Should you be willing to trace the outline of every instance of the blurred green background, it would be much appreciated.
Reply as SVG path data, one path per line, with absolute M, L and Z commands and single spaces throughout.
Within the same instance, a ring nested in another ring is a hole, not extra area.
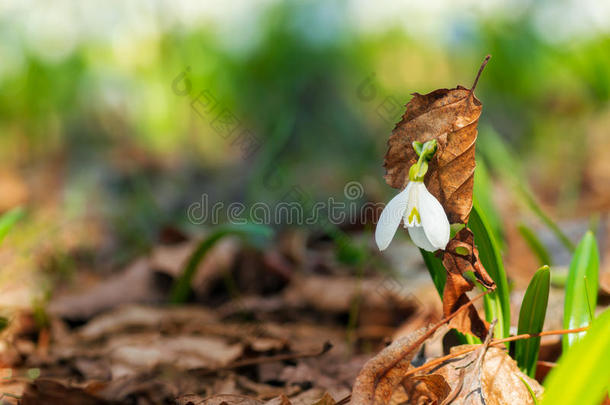
M 479 129 L 479 158 L 488 163 L 493 176 L 518 172 L 534 193 L 557 217 L 582 217 L 610 207 L 610 159 L 600 157 L 610 153 L 610 3 L 598 1 L 475 0 L 410 2 L 232 0 L 224 2 L 170 1 L 10 2 L 0 5 L 0 212 L 21 204 L 29 210 L 31 222 L 23 224 L 14 244 L 35 239 L 37 244 L 57 241 L 64 223 L 91 216 L 104 218 L 100 225 L 63 235 L 71 244 L 98 246 L 93 254 L 120 262 L 152 247 L 164 225 L 187 225 L 186 208 L 207 193 L 212 201 L 279 201 L 296 186 L 315 199 L 342 197 L 345 183 L 356 180 L 364 185 L 366 200 L 385 202 L 395 192 L 383 183 L 383 159 L 387 138 L 413 92 L 426 93 L 440 87 L 470 86 L 485 54 L 493 56 L 478 85 L 477 94 L 484 107 Z M 504 160 L 498 148 L 513 157 Z

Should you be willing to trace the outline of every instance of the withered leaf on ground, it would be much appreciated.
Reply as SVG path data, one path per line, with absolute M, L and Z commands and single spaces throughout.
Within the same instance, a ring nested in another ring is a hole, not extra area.
M 424 181 L 429 191 L 440 201 L 448 216 L 450 223 L 467 223 L 472 206 L 472 194 L 474 182 L 475 154 L 475 147 L 478 120 L 481 114 L 482 104 L 473 94 L 476 81 L 470 90 L 458 85 L 455 89 L 439 89 L 424 95 L 415 92 L 412 99 L 406 106 L 406 110 L 400 122 L 396 125 L 388 142 L 388 149 L 385 156 L 386 180 L 391 187 L 402 189 L 407 186 L 409 168 L 419 159 L 412 146 L 413 141 L 424 142 L 437 139 L 438 149 L 429 164 L 429 169 Z M 478 75 L 488 60 L 487 57 L 480 70 Z
M 411 367 L 411 361 L 416 354 L 423 342 L 422 339 L 426 334 L 428 328 L 423 328 L 406 337 L 401 338 L 395 341 L 366 363 L 355 381 L 351 399 L 352 403 L 361 405 L 377 405 L 388 404 L 400 385 L 404 377 L 405 372 Z
M 221 394 L 206 398 L 202 398 L 196 395 L 188 395 L 178 398 L 176 402 L 180 405 L 261 405 L 265 403 L 253 398 L 241 395 Z
M 451 388 L 451 392 L 447 398 L 448 403 L 466 403 L 476 405 L 533 404 L 534 402 L 523 380 L 529 385 L 537 396 L 542 395 L 543 389 L 537 381 L 527 376 L 520 371 L 515 361 L 504 351 L 496 347 L 489 347 L 480 344 L 477 350 L 446 361 L 429 372 L 433 374 L 442 376 Z M 453 347 L 451 352 L 458 352 L 466 346 Z
M 430 374 L 428 375 L 415 376 L 404 381 L 403 382 L 403 387 L 411 403 L 426 403 L 441 404 L 448 397 L 451 392 L 451 388 L 443 376 L 436 374 Z

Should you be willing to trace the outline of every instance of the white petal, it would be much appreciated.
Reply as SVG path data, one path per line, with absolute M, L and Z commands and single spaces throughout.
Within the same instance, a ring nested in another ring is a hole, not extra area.
M 437 249 L 445 249 L 446 246 L 449 240 L 450 232 L 450 225 L 446 214 L 441 204 L 425 187 L 419 190 L 419 206 L 418 206 L 421 218 L 423 229 L 428 240 Z
M 426 235 L 423 227 L 419 226 L 414 226 L 412 227 L 408 227 L 408 231 L 411 238 L 414 244 L 419 247 L 427 251 L 432 252 L 438 250 L 431 244 Z
M 409 192 L 412 183 L 409 183 L 406 188 L 392 199 L 384 208 L 379 219 L 375 232 L 375 239 L 379 249 L 384 250 L 388 247 L 395 233 L 407 207 Z

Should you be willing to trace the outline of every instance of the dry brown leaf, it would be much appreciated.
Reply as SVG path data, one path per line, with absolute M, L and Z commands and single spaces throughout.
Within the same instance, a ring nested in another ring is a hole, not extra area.
M 427 333 L 427 328 L 423 328 L 407 337 L 402 338 L 395 341 L 366 363 L 355 381 L 352 393 L 352 403 L 361 405 L 388 404 L 397 388 L 399 387 L 404 377 L 405 372 L 411 367 L 411 361 L 416 354 L 423 342 L 422 337 Z
M 311 405 L 318 401 L 322 398 L 327 394 L 326 390 L 323 390 L 319 388 L 313 388 L 300 394 L 290 398 L 290 402 L 294 405 Z
M 336 403 L 332 396 L 328 393 L 325 393 L 323 397 L 319 400 L 312 404 L 313 405 L 335 405 Z
M 526 381 L 538 397 L 542 394 L 543 389 L 537 381 L 528 377 L 520 371 L 516 363 L 506 352 L 499 348 L 480 345 L 477 350 L 446 361 L 432 370 L 433 373 L 442 376 L 452 389 L 447 399 L 448 403 L 462 404 L 499 405 L 526 404 L 533 404 L 534 402 L 522 379 Z M 452 347 L 452 352 L 458 352 L 467 346 Z
M 295 277 L 283 293 L 286 304 L 296 306 L 309 305 L 322 312 L 327 313 L 348 312 L 352 306 L 355 299 L 360 299 L 362 307 L 371 308 L 378 308 L 389 312 L 393 309 L 404 310 L 411 310 L 417 303 L 414 296 L 407 287 L 397 288 L 397 281 L 378 278 L 369 278 L 361 280 L 357 280 L 352 277 L 342 276 L 309 276 L 307 277 Z
M 186 306 L 168 308 L 136 305 L 130 305 L 117 308 L 112 311 L 93 318 L 88 323 L 77 330 L 77 337 L 79 341 L 91 341 L 132 330 L 148 330 L 155 331 L 172 328 L 181 329 L 189 325 L 203 325 L 218 322 L 213 312 L 202 307 Z
M 410 403 L 418 404 L 423 403 L 441 404 L 448 397 L 451 392 L 451 388 L 443 376 L 436 374 L 415 376 L 404 381 L 403 385 L 406 395 L 409 399 Z
M 412 99 L 406 106 L 406 110 L 400 122 L 396 125 L 388 142 L 388 150 L 385 156 L 386 180 L 391 187 L 402 189 L 407 186 L 409 168 L 419 160 L 412 146 L 413 141 L 425 142 L 433 139 L 437 140 L 438 149 L 429 164 L 429 169 L 424 179 L 427 188 L 442 204 L 448 216 L 450 223 L 467 223 L 472 206 L 472 194 L 474 182 L 475 154 L 475 143 L 477 136 L 477 126 L 483 105 L 474 95 L 473 91 L 479 76 L 489 57 L 483 63 L 471 90 L 458 85 L 455 89 L 439 89 L 424 95 L 415 92 Z
M 81 388 L 68 387 L 56 381 L 42 378 L 34 381 L 26 387 L 21 400 L 21 405 L 54 405 L 58 404 L 73 405 L 108 405 L 117 404 L 116 402 L 103 400 L 92 395 Z
M 77 293 L 54 298 L 47 308 L 51 314 L 64 318 L 75 320 L 87 319 L 102 312 L 123 304 L 136 303 L 147 303 L 160 302 L 164 297 L 155 282 L 154 276 L 149 267 L 148 260 L 142 258 L 135 261 L 120 273 L 112 276 L 88 289 Z
M 223 394 L 216 395 L 206 398 L 202 398 L 196 395 L 191 395 L 183 396 L 177 399 L 177 403 L 181 405 L 261 405 L 265 403 L 253 398 L 241 395 Z
M 466 272 L 471 270 L 480 282 L 488 288 L 495 288 L 495 284 L 480 263 L 477 249 L 474 243 L 474 237 L 472 231 L 467 228 L 462 228 L 448 244 L 442 258 L 443 264 L 447 271 L 447 279 L 443 295 L 443 310 L 444 316 L 448 316 L 470 301 L 466 293 L 475 286 L 462 275 Z M 471 333 L 483 339 L 487 336 L 488 325 L 479 315 L 474 307 L 470 306 L 467 311 L 460 314 L 451 320 L 450 325 L 463 333 Z
M 266 402 L 265 405 L 292 405 L 291 401 L 283 394 L 271 400 Z

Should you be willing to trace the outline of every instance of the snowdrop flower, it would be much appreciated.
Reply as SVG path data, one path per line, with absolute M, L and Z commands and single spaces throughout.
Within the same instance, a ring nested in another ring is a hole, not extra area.
M 405 189 L 393 198 L 386 206 L 382 212 L 375 233 L 375 239 L 379 249 L 384 250 L 388 247 L 395 234 L 401 219 L 412 240 L 418 247 L 431 252 L 445 248 L 449 240 L 450 232 L 450 225 L 446 214 L 441 204 L 426 188 L 423 179 L 428 167 L 427 161 L 436 153 L 436 141 L 432 140 L 423 144 L 415 142 L 413 146 L 420 157 L 417 163 L 410 168 L 409 175 L 409 181 Z

